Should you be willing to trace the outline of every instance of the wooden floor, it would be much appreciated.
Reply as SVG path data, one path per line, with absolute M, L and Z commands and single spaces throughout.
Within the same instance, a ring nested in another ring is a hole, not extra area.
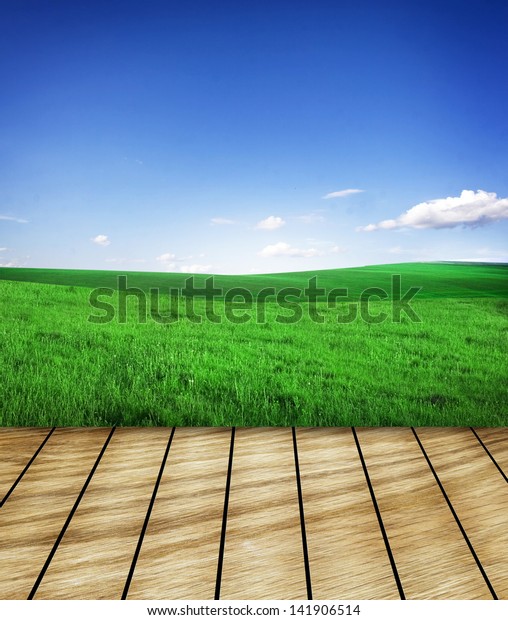
M 328 428 L 226 429 L 218 428 L 134 429 L 126 428 L 62 429 L 4 429 L 0 429 L 0 599 L 338 599 L 508 599 L 508 428 Z

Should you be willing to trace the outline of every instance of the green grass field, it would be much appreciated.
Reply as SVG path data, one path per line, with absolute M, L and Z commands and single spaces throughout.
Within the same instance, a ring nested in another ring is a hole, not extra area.
M 27 269 L 0 269 L 0 361 L 2 372 L 0 387 L 0 425 L 38 426 L 125 425 L 330 426 L 369 425 L 508 425 L 508 265 L 425 263 L 255 276 L 215 276 L 214 285 L 227 289 L 240 286 L 255 294 L 267 287 L 304 289 L 310 277 L 317 276 L 318 287 L 348 289 L 348 302 L 329 307 L 322 294 L 315 308 L 325 320 L 319 324 L 309 318 L 309 302 L 303 301 L 283 310 L 269 297 L 254 309 L 266 315 L 262 321 L 230 322 L 231 304 L 195 299 L 194 314 L 204 316 L 207 308 L 214 310 L 218 322 L 190 320 L 188 301 L 161 294 L 171 288 L 184 288 L 184 274 L 128 273 L 128 286 L 142 289 L 161 288 L 160 312 L 165 321 L 139 323 L 137 299 L 129 298 L 125 324 L 116 317 L 106 324 L 90 322 L 88 317 L 102 315 L 88 303 L 94 287 L 117 287 L 117 272 Z M 387 313 L 387 320 L 375 324 L 359 318 L 347 323 L 337 321 L 368 286 L 386 289 L 389 298 L 369 304 L 371 314 Z M 413 322 L 404 312 L 399 323 L 392 319 L 391 274 L 401 274 L 402 294 L 412 286 L 422 287 L 410 305 L 421 321 Z M 297 310 L 303 315 L 296 323 L 280 322 Z M 108 301 L 117 309 L 120 296 L 116 291 Z M 197 276 L 196 285 L 203 286 L 206 276 Z

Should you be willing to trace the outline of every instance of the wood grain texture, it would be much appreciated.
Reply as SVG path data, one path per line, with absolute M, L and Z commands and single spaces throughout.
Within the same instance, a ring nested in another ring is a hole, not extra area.
M 92 429 L 57 429 L 51 437 L 12 495 L 0 511 L 0 530 L 2 534 L 2 544 L 0 548 L 0 599 L 26 599 L 30 592 L 100 451 L 111 429 Z
M 72 510 L 112 429 L 56 429 L 0 511 L 0 599 L 24 599 L 42 576 L 35 598 L 120 598 L 126 582 L 172 429 L 116 429 L 74 514 Z M 253 428 L 236 430 L 221 586 L 221 599 L 307 599 L 307 592 L 295 464 L 291 428 Z M 231 433 L 231 429 L 177 427 L 128 593 L 130 599 L 213 599 L 215 592 Z M 410 428 L 356 429 L 406 598 L 491 598 L 491 593 Z M 301 429 L 296 430 L 312 583 L 314 598 L 398 598 L 398 592 L 351 429 Z M 508 600 L 508 485 L 470 428 L 420 428 L 415 430 L 498 597 Z M 8 488 L 40 445 L 49 429 L 0 429 L 0 471 Z M 508 428 L 475 429 L 501 466 L 506 467 Z M 40 573 L 68 519 L 69 525 L 44 576 Z
M 164 472 L 128 594 L 129 599 L 192 599 L 205 600 L 214 598 L 229 452 L 231 429 L 212 428 L 177 428 L 175 432 Z
M 507 478 L 508 476 L 508 433 L 506 428 L 476 428 L 474 429 L 491 454 Z
M 48 428 L 0 428 L 0 506 L 3 499 L 11 487 L 46 437 L 51 429 Z
M 357 429 L 359 440 L 394 557 L 406 598 L 411 599 L 488 599 L 492 598 L 480 571 L 466 545 L 460 531 L 410 428 L 387 428 L 383 429 Z
M 224 559 L 221 586 L 221 599 L 307 599 L 297 487 L 291 428 L 270 428 L 248 429 L 240 428 L 236 433 Z
M 499 598 L 508 599 L 508 486 L 491 460 L 468 428 L 423 428 L 416 431 L 469 538 Z
M 297 429 L 297 439 L 313 594 L 315 599 L 399 599 L 398 591 L 352 433 L 350 429 L 309 429 Z
M 35 599 L 120 599 L 129 570 L 169 437 L 171 429 L 149 428 L 145 429 L 117 428 L 62 541 L 37 591 Z

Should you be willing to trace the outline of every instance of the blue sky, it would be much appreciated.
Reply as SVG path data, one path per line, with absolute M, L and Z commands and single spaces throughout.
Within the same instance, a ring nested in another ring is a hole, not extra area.
M 209 2 L 52 1 L 4 0 L 1 4 L 0 85 L 0 264 L 10 266 L 230 273 L 276 272 L 422 260 L 508 260 L 508 94 L 506 30 L 508 6 L 507 2 L 372 2 Z

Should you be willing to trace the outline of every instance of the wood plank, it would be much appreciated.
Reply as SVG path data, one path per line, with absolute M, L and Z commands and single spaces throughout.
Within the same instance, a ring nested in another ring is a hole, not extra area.
M 506 427 L 496 428 L 476 428 L 474 429 L 493 457 L 502 471 L 505 477 L 508 477 L 508 428 Z
M 36 599 L 120 599 L 126 580 L 171 431 L 167 428 L 117 428 L 107 449 L 36 594 Z
M 423 428 L 416 431 L 447 494 L 499 598 L 508 599 L 508 486 L 491 460 L 468 428 Z
M 0 599 L 26 599 L 29 594 L 76 499 L 108 436 L 110 429 L 98 428 L 94 429 L 56 429 L 16 489 L 0 511 L 0 530 L 2 534 L 2 545 L 0 549 Z
M 317 599 L 399 599 L 399 594 L 387 552 L 376 516 L 351 429 L 345 428 L 299 428 L 297 432 L 297 439 L 313 595 Z
M 243 428 L 237 430 L 236 435 L 221 587 L 221 599 L 307 599 L 307 594 L 292 436 L 291 428 Z
M 405 594 L 407 599 L 492 599 L 489 590 L 467 546 L 458 526 L 412 433 L 410 428 L 364 428 L 357 431 L 362 450 Z
M 0 506 L 2 505 L 3 499 L 10 489 L 12 485 L 38 449 L 50 431 L 50 428 L 22 428 L 12 427 L 12 428 L 0 428 Z
M 176 428 L 171 448 L 128 594 L 128 599 L 186 599 L 205 600 L 214 598 L 230 443 L 231 429 L 219 428 Z
M 222 581 L 221 598 L 303 599 L 307 598 L 291 429 L 237 429 Z M 131 585 L 128 598 L 211 599 L 214 594 L 231 429 L 178 429 L 176 433 Z M 35 598 L 120 598 L 171 429 L 117 429 L 37 592 Z M 410 429 L 356 429 L 407 598 L 492 598 Z M 313 592 L 315 598 L 396 598 L 398 594 L 350 429 L 298 429 L 297 433 Z M 0 511 L 0 599 L 27 597 L 111 429 L 57 429 Z M 470 429 L 416 429 L 499 598 L 508 599 L 508 486 Z M 0 460 L 0 480 L 15 479 L 50 429 L 0 429 L 0 450 L 19 441 L 8 465 L 4 449 Z M 506 466 L 507 429 L 475 429 L 500 465 Z M 150 433 L 165 433 L 164 439 L 154 441 Z M 149 430 L 148 441 L 136 437 Z

